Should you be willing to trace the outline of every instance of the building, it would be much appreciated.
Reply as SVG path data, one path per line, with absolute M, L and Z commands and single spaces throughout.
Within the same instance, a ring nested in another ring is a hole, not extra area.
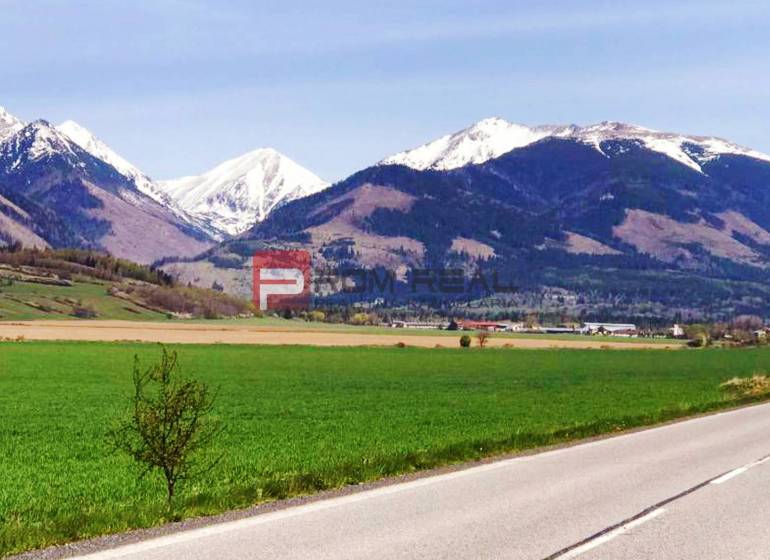
M 684 338 L 685 336 L 685 331 L 682 325 L 676 324 L 675 323 L 673 327 L 669 329 L 669 332 L 673 338 Z
M 549 327 L 545 326 L 539 328 L 539 332 L 547 334 L 580 334 L 581 331 L 575 328 L 571 327 Z
M 638 335 L 638 330 L 636 325 L 632 324 L 606 323 L 592 322 L 585 323 L 580 331 L 584 334 L 591 335 L 604 334 L 614 336 L 626 336 L 626 337 Z
M 393 322 L 389 325 L 393 328 L 425 329 L 443 329 L 447 327 L 447 323 L 434 322 L 424 321 L 402 321 L 398 320 Z
M 503 321 L 498 324 L 504 327 L 503 330 L 509 332 L 523 332 L 527 330 L 526 324 L 522 322 Z
M 457 320 L 458 330 L 466 330 L 498 332 L 509 330 L 508 325 L 502 322 L 467 320 Z

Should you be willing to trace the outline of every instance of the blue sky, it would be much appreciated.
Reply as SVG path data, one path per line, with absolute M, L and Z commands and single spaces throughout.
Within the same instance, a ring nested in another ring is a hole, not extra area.
M 77 120 L 156 179 L 199 173 L 222 161 L 261 146 L 273 146 L 325 178 L 335 181 L 388 155 L 493 115 L 528 124 L 561 123 L 585 124 L 603 120 L 622 120 L 660 129 L 721 136 L 770 153 L 770 6 L 763 1 L 700 2 L 508 1 L 409 1 L 397 2 L 330 0 L 316 2 L 216 0 L 0 0 L 0 103 L 22 119 Z

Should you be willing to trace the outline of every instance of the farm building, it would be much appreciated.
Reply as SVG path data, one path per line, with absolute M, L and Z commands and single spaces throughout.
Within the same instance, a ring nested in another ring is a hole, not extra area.
M 485 331 L 500 332 L 510 330 L 509 325 L 503 322 L 484 321 L 466 320 L 457 321 L 458 328 L 461 330 L 473 330 L 477 331 L 481 330 Z
M 581 330 L 583 334 L 593 335 L 600 334 L 606 334 L 614 336 L 626 336 L 626 337 L 638 335 L 638 330 L 636 325 L 632 324 L 608 323 L 589 322 L 584 324 Z
M 447 323 L 434 322 L 420 321 L 404 321 L 398 320 L 392 322 L 390 326 L 393 328 L 425 329 L 443 329 L 447 327 Z

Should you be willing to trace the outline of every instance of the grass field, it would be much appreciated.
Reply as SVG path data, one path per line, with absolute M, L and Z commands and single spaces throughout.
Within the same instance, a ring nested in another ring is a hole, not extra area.
M 71 317 L 73 306 L 80 305 L 91 308 L 102 318 L 125 320 L 167 320 L 164 314 L 148 310 L 116 297 L 106 294 L 111 283 L 95 281 L 77 281 L 71 286 L 55 286 L 17 281 L 10 285 L 0 286 L 0 320 L 7 321 L 46 319 L 65 319 Z
M 681 351 L 631 350 L 616 353 L 593 350 L 440 350 L 409 348 L 333 348 L 205 345 L 177 346 L 184 371 L 220 388 L 217 410 L 227 429 L 212 453 L 225 452 L 225 459 L 204 479 L 183 489 L 174 513 L 165 511 L 159 479 L 136 480 L 134 467 L 126 458 L 110 454 L 102 437 L 115 414 L 125 406 L 130 390 L 130 365 L 135 352 L 147 363 L 159 355 L 158 347 L 151 344 L 10 342 L 0 344 L 0 555 L 104 533 L 158 524 L 173 518 L 212 513 L 274 499 L 513 450 L 520 450 L 661 421 L 729 405 L 717 387 L 726 378 L 770 369 L 770 352 L 766 349 Z

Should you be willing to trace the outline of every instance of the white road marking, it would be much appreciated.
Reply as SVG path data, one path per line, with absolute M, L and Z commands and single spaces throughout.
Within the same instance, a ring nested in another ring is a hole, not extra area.
M 627 532 L 665 513 L 665 508 L 658 508 L 647 514 L 626 524 L 600 536 L 573 549 L 558 557 L 565 560 L 577 557 L 597 547 L 602 545 Z
M 735 469 L 717 478 L 710 483 L 713 484 L 721 484 L 731 479 L 744 473 L 750 469 L 757 466 L 764 464 L 766 462 L 770 461 L 770 456 L 769 456 L 757 461 L 756 461 Z
M 750 466 L 743 466 L 727 473 L 712 481 L 711 480 L 711 484 L 721 484 L 749 470 Z

